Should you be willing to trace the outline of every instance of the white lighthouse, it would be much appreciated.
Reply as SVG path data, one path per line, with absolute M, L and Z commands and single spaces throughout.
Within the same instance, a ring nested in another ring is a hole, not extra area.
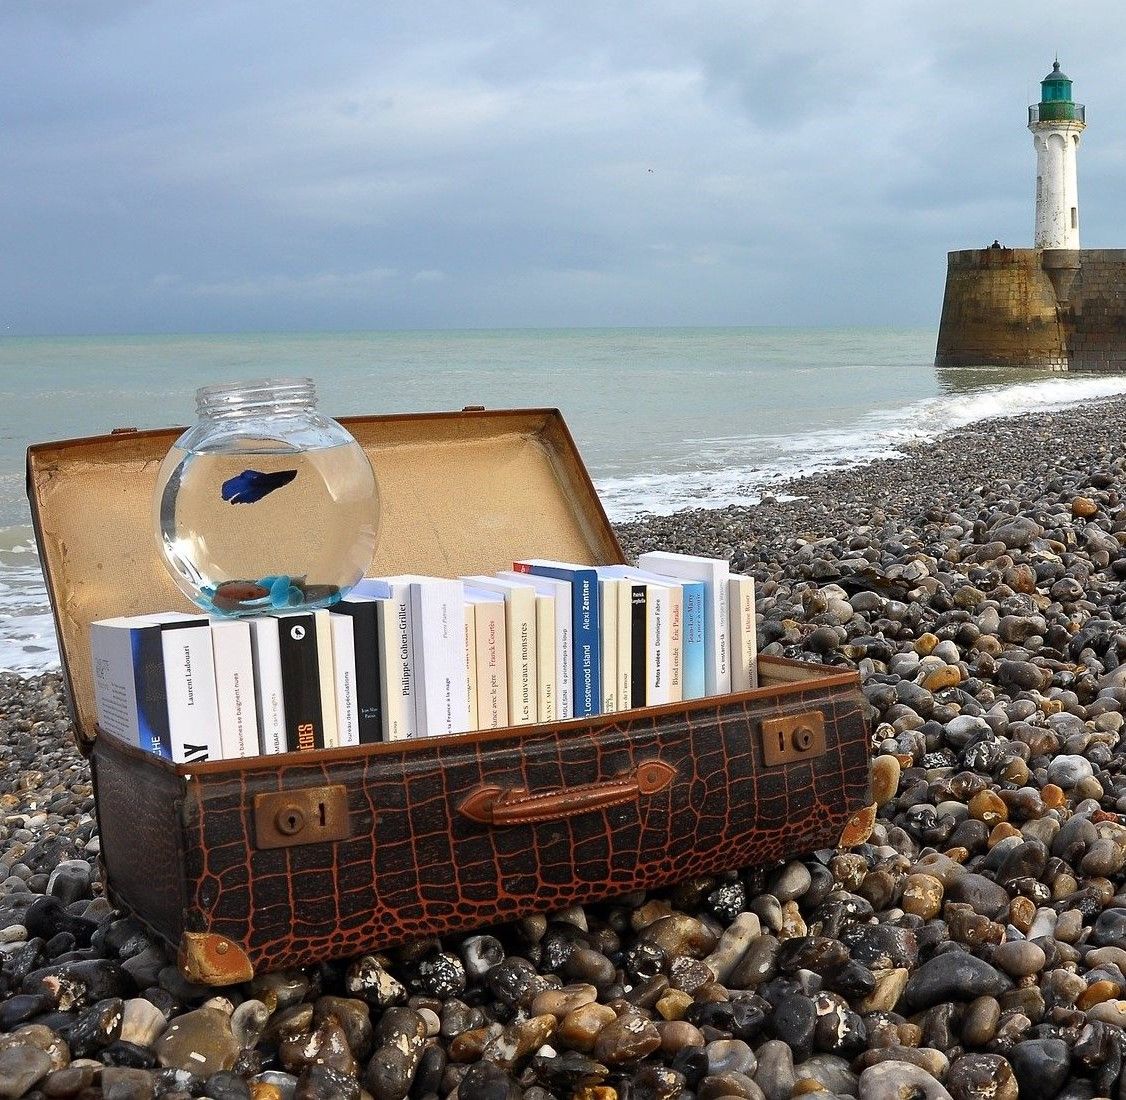
M 1041 81 L 1042 95 L 1040 103 L 1029 106 L 1029 128 L 1032 132 L 1037 158 L 1036 205 L 1034 249 L 1079 249 L 1079 218 L 1077 188 L 1077 152 L 1085 123 L 1085 106 L 1072 102 L 1071 81 L 1061 70 L 1057 59 L 1050 74 Z

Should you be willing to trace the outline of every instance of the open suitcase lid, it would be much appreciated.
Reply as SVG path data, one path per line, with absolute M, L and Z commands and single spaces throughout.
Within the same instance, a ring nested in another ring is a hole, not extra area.
M 544 557 L 590 564 L 624 562 L 624 556 L 560 412 L 549 409 L 490 411 L 470 407 L 461 412 L 340 418 L 373 462 L 382 504 L 378 541 L 369 576 L 411 572 L 450 577 L 508 569 L 516 558 Z M 183 428 L 152 430 L 120 429 L 109 435 L 33 445 L 27 451 L 27 490 L 80 743 L 94 736 L 96 722 L 88 625 L 98 619 L 178 609 L 196 610 L 179 591 L 159 557 L 150 513 L 159 465 Z

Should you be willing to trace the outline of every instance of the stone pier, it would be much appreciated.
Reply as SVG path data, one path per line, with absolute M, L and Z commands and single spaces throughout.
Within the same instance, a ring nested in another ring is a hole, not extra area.
M 1049 250 L 992 248 L 950 252 L 936 355 L 937 366 L 992 365 L 1038 369 L 1126 371 L 1126 249 Z

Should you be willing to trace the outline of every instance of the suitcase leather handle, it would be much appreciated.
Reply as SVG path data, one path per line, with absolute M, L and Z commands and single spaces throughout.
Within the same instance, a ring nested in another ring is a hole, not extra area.
M 675 777 L 676 770 L 661 760 L 644 762 L 624 776 L 596 783 L 537 791 L 488 785 L 475 789 L 459 806 L 460 813 L 476 822 L 497 826 L 519 825 L 560 819 L 637 800 L 665 789 Z

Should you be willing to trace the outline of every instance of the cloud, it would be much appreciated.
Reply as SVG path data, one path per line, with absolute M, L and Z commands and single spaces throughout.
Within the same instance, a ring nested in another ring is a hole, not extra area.
M 358 272 L 322 272 L 300 276 L 276 274 L 217 282 L 194 283 L 179 288 L 185 293 L 197 298 L 284 300 L 297 296 L 327 298 L 364 296 L 378 289 L 399 274 L 394 268 L 376 268 Z M 163 289 L 176 286 L 179 280 L 164 279 L 157 284 Z
M 940 304 L 946 250 L 1000 238 L 1017 245 L 1031 236 L 1032 155 L 1023 116 L 1057 48 L 1092 121 L 1079 161 L 1085 244 L 1119 245 L 1117 204 L 1126 173 L 1126 124 L 1116 116 L 1123 80 L 1112 35 L 1118 8 L 1094 1 L 1080 18 L 1043 0 L 1023 5 L 1019 22 L 1004 5 L 905 6 L 889 0 L 834 7 L 806 0 L 594 3 L 423 0 L 375 5 L 361 1 L 151 3 L 0 6 L 0 117 L 5 118 L 6 168 L 0 179 L 0 323 L 21 332 L 631 323 L 934 323 Z

